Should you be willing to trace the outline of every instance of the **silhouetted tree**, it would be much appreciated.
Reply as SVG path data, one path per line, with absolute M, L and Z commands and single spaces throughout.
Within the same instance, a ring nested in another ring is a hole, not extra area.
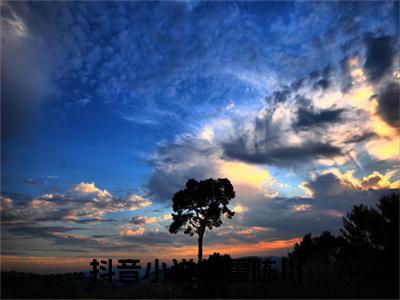
M 221 262 L 230 262 L 228 261 L 232 259 L 231 258 L 229 254 L 225 254 L 221 255 L 219 252 L 215 252 L 211 255 L 209 255 L 208 262 L 214 263 Z
M 344 246 L 346 242 L 343 238 L 339 236 L 337 237 L 333 235 L 328 231 L 324 231 L 319 237 L 312 237 L 311 232 L 305 235 L 300 243 L 296 243 L 294 247 L 294 251 L 289 255 L 298 257 L 302 259 L 308 259 L 317 256 L 328 258 L 335 258 Z
M 393 194 L 382 197 L 374 208 L 361 205 L 354 206 L 352 210 L 343 220 L 343 229 L 341 229 L 341 233 L 347 242 L 347 246 L 343 250 L 343 261 L 352 263 L 355 267 L 352 269 L 359 274 L 363 274 L 365 282 L 370 285 L 375 284 L 381 287 L 385 287 L 391 297 L 398 298 L 399 268 L 399 193 L 393 193 Z
M 193 179 L 189 179 L 186 184 L 186 188 L 175 193 L 173 197 L 173 221 L 170 225 L 169 230 L 170 233 L 176 233 L 184 226 L 184 233 L 192 235 L 198 234 L 198 259 L 201 263 L 203 255 L 202 252 L 203 240 L 206 228 L 218 227 L 222 225 L 221 214 L 225 214 L 230 219 L 235 213 L 229 209 L 227 205 L 235 196 L 235 192 L 233 187 L 229 180 L 225 178 L 213 179 L 211 178 L 203 181 L 197 181 Z
M 348 242 L 352 246 L 379 252 L 381 251 L 393 253 L 398 253 L 399 239 L 399 193 L 394 193 L 390 195 L 382 197 L 377 204 L 377 209 L 368 207 L 364 205 L 353 206 L 352 212 L 351 210 L 343 220 L 344 228 L 340 230 L 343 236 Z
M 399 247 L 399 193 L 393 193 L 380 199 L 375 208 L 362 205 L 355 205 L 343 220 L 343 228 L 339 230 L 342 234 L 336 237 L 328 231 L 323 232 L 320 237 L 312 237 L 310 233 L 305 235 L 300 243 L 295 243 L 294 251 L 290 254 L 304 258 L 309 258 L 317 255 L 333 257 L 343 253 L 346 257 L 342 257 L 339 259 L 353 259 L 362 255 L 366 256 L 379 255 L 398 259 Z

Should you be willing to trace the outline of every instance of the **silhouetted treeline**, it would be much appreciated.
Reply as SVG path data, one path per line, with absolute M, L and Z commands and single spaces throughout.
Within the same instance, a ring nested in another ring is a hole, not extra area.
M 356 205 L 343 219 L 343 227 L 337 237 L 326 231 L 316 237 L 312 237 L 310 233 L 305 235 L 300 243 L 296 243 L 293 252 L 289 253 L 290 257 L 299 258 L 305 263 L 311 265 L 318 262 L 349 278 L 354 290 L 364 289 L 366 298 L 375 296 L 394 298 L 399 298 L 399 193 L 394 193 L 381 198 L 375 207 L 368 207 L 364 205 Z

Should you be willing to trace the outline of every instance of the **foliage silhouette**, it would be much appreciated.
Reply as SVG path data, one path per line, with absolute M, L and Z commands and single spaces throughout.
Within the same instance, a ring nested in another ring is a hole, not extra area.
M 376 295 L 386 298 L 398 298 L 399 291 L 399 192 L 384 196 L 378 201 L 376 208 L 363 205 L 355 205 L 343 220 L 343 226 L 338 237 L 326 231 L 318 237 L 312 237 L 310 233 L 305 235 L 300 243 L 296 243 L 293 252 L 289 256 L 304 259 L 313 265 L 317 261 L 331 265 L 336 273 L 347 274 L 353 281 L 353 289 L 358 290 L 360 286 L 375 290 Z
M 346 243 L 345 239 L 340 236 L 337 237 L 333 235 L 328 231 L 324 231 L 319 237 L 314 237 L 309 233 L 305 235 L 300 243 L 296 243 L 294 247 L 294 251 L 289 255 L 298 257 L 303 260 L 305 259 L 308 260 L 315 258 L 317 256 L 323 257 L 327 259 L 336 258 L 339 254 Z
M 383 251 L 387 253 L 398 253 L 399 245 L 399 194 L 394 193 L 390 195 L 382 197 L 377 204 L 377 209 L 367 207 L 363 205 L 354 206 L 351 212 L 347 213 L 347 217 L 343 218 L 344 228 L 340 231 L 348 243 L 354 247 L 360 248 L 374 252 L 378 252 Z
M 221 214 L 231 219 L 235 213 L 228 208 L 229 203 L 235 196 L 235 192 L 233 187 L 229 180 L 225 178 L 214 179 L 210 179 L 199 181 L 193 179 L 189 179 L 186 184 L 186 188 L 175 193 L 173 197 L 173 221 L 170 225 L 169 232 L 175 234 L 184 226 L 184 233 L 192 236 L 198 234 L 198 260 L 201 264 L 203 257 L 202 250 L 205 231 L 207 227 L 211 230 L 214 227 L 218 227 L 222 225 Z

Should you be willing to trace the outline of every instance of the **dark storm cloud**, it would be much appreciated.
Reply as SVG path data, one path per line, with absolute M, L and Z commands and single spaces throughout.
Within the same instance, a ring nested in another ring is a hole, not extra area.
M 378 102 L 378 112 L 385 121 L 391 126 L 396 128 L 400 128 L 400 84 L 397 82 L 390 82 L 384 86 L 380 89 L 377 96 Z
M 87 224 L 104 223 L 110 223 L 116 222 L 116 220 L 111 218 L 106 219 L 100 218 L 89 218 L 85 219 L 80 219 L 74 222 L 81 224 Z
M 343 109 L 329 109 L 317 111 L 312 110 L 304 108 L 299 108 L 297 112 L 297 120 L 295 124 L 294 122 L 294 127 L 303 128 L 309 128 L 315 126 L 327 125 L 343 121 L 342 115 L 345 110 Z
M 328 89 L 330 85 L 330 81 L 328 79 L 322 78 L 324 79 L 320 79 L 314 84 L 314 88 L 320 88 L 324 90 Z
M 370 81 L 374 83 L 379 82 L 383 77 L 389 73 L 392 67 L 395 56 L 395 50 L 394 48 L 395 38 L 390 36 L 381 36 L 379 37 L 372 37 L 366 38 L 366 60 L 364 66 L 364 68 Z
M 315 179 L 308 182 L 304 184 L 304 188 L 305 187 L 312 191 L 314 197 L 319 199 L 325 197 L 329 197 L 335 195 L 341 194 L 347 191 L 351 191 L 356 190 L 352 186 L 343 184 L 339 178 L 334 174 L 328 173 L 326 174 L 318 175 Z
M 255 164 L 270 164 L 278 166 L 287 166 L 299 164 L 312 160 L 320 158 L 328 158 L 340 155 L 342 154 L 340 148 L 330 144 L 315 142 L 310 142 L 304 143 L 298 146 L 285 146 L 269 148 L 258 147 L 254 149 L 249 149 L 243 139 L 241 138 L 223 144 L 224 153 L 226 157 Z

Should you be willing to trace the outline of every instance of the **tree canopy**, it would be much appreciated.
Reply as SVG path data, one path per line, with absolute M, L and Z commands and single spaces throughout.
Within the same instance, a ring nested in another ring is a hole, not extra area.
M 229 219 L 234 216 L 234 212 L 228 208 L 228 204 L 235 196 L 235 192 L 233 186 L 227 178 L 209 179 L 198 181 L 191 179 L 188 180 L 184 189 L 175 193 L 172 200 L 173 204 L 172 207 L 174 212 L 172 215 L 173 221 L 170 225 L 169 230 L 170 233 L 176 233 L 182 228 L 184 228 L 184 233 L 192 236 L 198 234 L 198 241 L 199 249 L 198 256 L 200 262 L 202 259 L 202 244 L 204 235 L 206 228 L 212 229 L 214 227 L 218 227 L 222 225 L 221 214 L 225 215 Z

